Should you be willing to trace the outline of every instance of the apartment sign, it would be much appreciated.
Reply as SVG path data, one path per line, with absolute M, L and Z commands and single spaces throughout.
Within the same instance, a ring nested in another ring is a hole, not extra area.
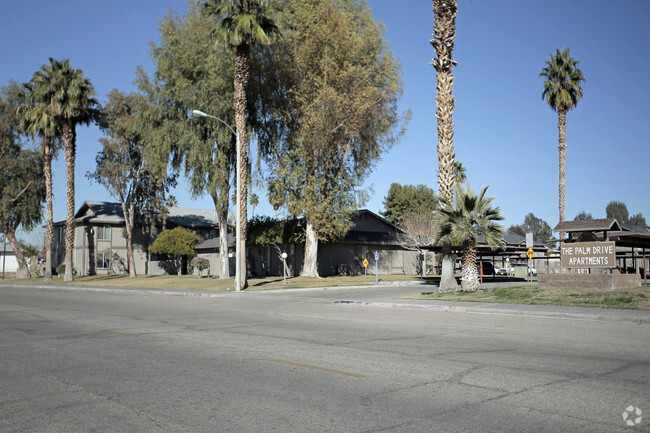
M 610 241 L 608 242 L 583 242 L 561 245 L 561 264 L 562 268 L 612 268 L 616 266 L 616 253 L 615 242 Z

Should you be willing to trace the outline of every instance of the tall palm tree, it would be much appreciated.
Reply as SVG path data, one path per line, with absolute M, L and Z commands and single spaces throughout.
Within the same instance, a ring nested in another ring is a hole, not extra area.
M 476 265 L 476 243 L 480 236 L 493 250 L 504 246 L 502 226 L 494 221 L 504 220 L 499 207 L 491 207 L 492 197 L 485 197 L 488 186 L 484 187 L 478 195 L 474 195 L 468 184 L 466 189 L 456 185 L 455 203 L 443 196 L 440 197 L 440 207 L 434 211 L 434 221 L 439 228 L 436 241 L 447 238 L 462 244 L 463 248 L 462 291 L 475 291 L 479 286 L 478 272 Z
M 65 244 L 66 248 L 64 281 L 73 281 L 73 253 L 75 230 L 74 222 L 75 202 L 75 175 L 76 137 L 76 126 L 82 124 L 88 124 L 96 118 L 98 105 L 97 100 L 93 98 L 95 94 L 94 88 L 82 70 L 72 68 L 68 60 L 58 61 L 50 57 L 49 62 L 40 69 L 38 81 L 39 85 L 34 87 L 33 92 L 34 98 L 41 103 L 47 105 L 49 111 L 54 117 L 60 128 L 64 143 L 67 185 L 67 210 Z
M 46 245 L 46 263 L 44 280 L 52 280 L 53 223 L 52 163 L 52 159 L 56 157 L 60 144 L 60 126 L 57 122 L 49 104 L 38 100 L 34 97 L 35 89 L 42 85 L 47 76 L 42 69 L 34 74 L 30 83 L 24 84 L 27 94 L 27 104 L 24 108 L 22 118 L 22 125 L 25 131 L 33 137 L 40 137 L 43 153 L 43 163 L 46 191 L 46 211 L 47 217 L 45 241 Z
M 555 57 L 551 54 L 539 77 L 546 77 L 542 97 L 552 109 L 558 113 L 559 147 L 559 222 L 563 222 L 565 218 L 565 168 L 566 134 L 566 117 L 568 110 L 575 108 L 584 95 L 581 85 L 585 80 L 582 70 L 578 68 L 579 62 L 572 58 L 568 48 L 562 51 L 557 48 Z M 564 233 L 560 233 L 560 238 L 564 239 Z
M 241 249 L 242 259 L 245 263 L 246 228 L 247 218 L 247 188 L 248 174 L 246 125 L 247 109 L 246 89 L 249 77 L 249 67 L 251 46 L 257 44 L 270 44 L 273 36 L 279 33 L 279 29 L 274 20 L 277 10 L 273 1 L 267 0 L 208 0 L 204 5 L 204 10 L 206 14 L 214 17 L 217 21 L 216 34 L 218 40 L 225 42 L 235 47 L 234 103 L 236 130 L 240 140 L 240 159 L 239 163 L 241 168 L 240 178 L 241 198 L 240 214 L 241 222 Z M 241 277 L 242 287 L 246 287 L 246 268 L 244 264 Z
M 437 109 L 436 114 L 438 138 L 437 150 L 438 160 L 438 179 L 440 194 L 452 202 L 455 182 L 454 160 L 455 154 L 453 145 L 454 135 L 453 113 L 455 106 L 455 101 L 452 93 L 454 78 L 452 68 L 458 64 L 452 58 L 455 39 L 455 21 L 457 14 L 457 0 L 433 0 L 434 21 L 432 45 L 437 56 L 432 62 L 436 72 L 436 96 L 435 101 Z M 457 286 L 454 276 L 454 266 L 451 251 L 451 245 L 448 240 L 443 240 L 443 249 L 442 274 L 441 276 L 440 290 L 455 290 Z

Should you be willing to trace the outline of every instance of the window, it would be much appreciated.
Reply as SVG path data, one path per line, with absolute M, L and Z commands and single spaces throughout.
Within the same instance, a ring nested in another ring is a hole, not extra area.
M 97 239 L 100 240 L 110 240 L 111 238 L 111 227 L 107 225 L 108 226 L 98 226 L 97 229 Z
M 108 269 L 109 267 L 110 258 L 110 254 L 107 252 L 101 252 L 97 253 L 96 258 L 97 269 Z

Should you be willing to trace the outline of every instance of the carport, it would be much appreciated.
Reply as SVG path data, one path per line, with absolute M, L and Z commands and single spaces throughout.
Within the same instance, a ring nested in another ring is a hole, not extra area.
M 567 243 L 573 243 L 581 241 L 613 241 L 616 246 L 616 259 L 619 272 L 624 273 L 640 273 L 644 280 L 644 285 L 647 285 L 647 270 L 648 262 L 647 253 L 650 249 L 650 227 L 620 225 L 615 218 L 602 219 L 575 221 L 567 221 L 559 223 L 554 229 L 555 232 L 567 232 L 569 237 L 563 241 Z M 637 260 L 642 260 L 643 267 L 637 267 Z M 631 260 L 632 266 L 628 268 L 628 260 Z

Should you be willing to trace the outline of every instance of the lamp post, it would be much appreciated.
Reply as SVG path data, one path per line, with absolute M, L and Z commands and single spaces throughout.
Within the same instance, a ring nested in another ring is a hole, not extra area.
M 5 278 L 5 269 L 6 251 L 7 237 L 3 234 L 1 238 L 2 241 L 4 245 L 3 250 L 3 261 L 2 280 L 6 279 Z
M 192 110 L 189 116 L 207 117 L 218 121 L 225 125 L 232 133 L 236 138 L 236 156 L 237 160 L 236 169 L 236 234 L 236 261 L 235 284 L 235 291 L 241 291 L 241 278 L 242 266 L 241 259 L 242 255 L 241 236 L 241 187 L 240 182 L 241 164 L 240 157 L 241 153 L 240 144 L 240 135 L 229 125 L 223 120 L 217 117 L 198 110 Z

